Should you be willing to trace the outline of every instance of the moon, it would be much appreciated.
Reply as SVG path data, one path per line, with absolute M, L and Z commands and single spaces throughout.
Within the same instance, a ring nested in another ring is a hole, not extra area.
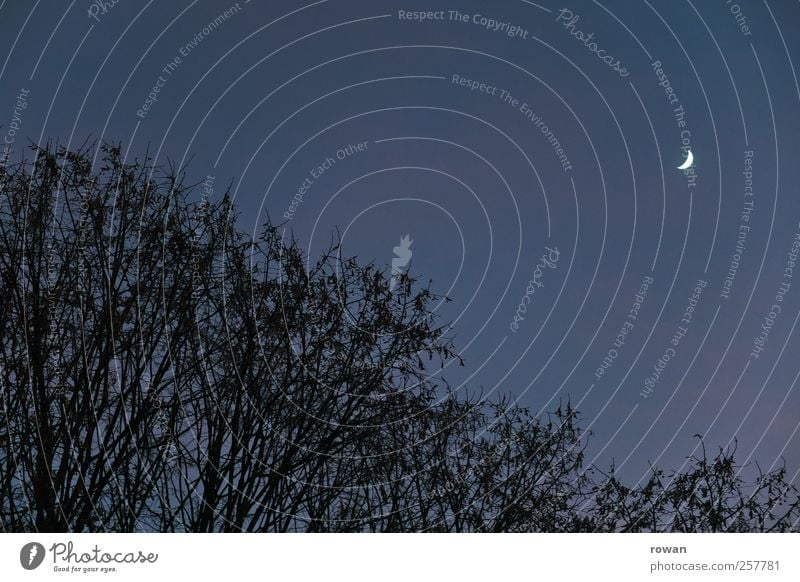
M 687 150 L 687 156 L 685 162 L 681 165 L 677 167 L 677 169 L 684 170 L 685 170 L 692 166 L 694 159 L 691 150 Z

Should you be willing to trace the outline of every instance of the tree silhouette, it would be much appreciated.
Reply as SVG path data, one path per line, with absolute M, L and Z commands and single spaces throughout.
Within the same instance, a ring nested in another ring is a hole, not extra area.
M 543 418 L 509 402 L 455 394 L 437 373 L 447 362 L 463 365 L 431 306 L 442 298 L 407 275 L 343 257 L 337 241 L 313 263 L 278 227 L 267 223 L 256 240 L 237 230 L 234 204 L 226 193 L 218 202 L 192 200 L 194 187 L 177 168 L 153 168 L 149 160 L 126 162 L 119 146 L 83 147 L 70 151 L 50 145 L 32 148 L 33 159 L 0 169 L 0 286 L 0 521 L 2 531 L 376 531 L 798 531 L 800 502 L 782 467 L 746 483 L 730 449 L 692 459 L 686 472 L 667 474 L 655 467 L 645 485 L 626 488 L 611 471 L 584 466 L 587 435 L 569 402 Z

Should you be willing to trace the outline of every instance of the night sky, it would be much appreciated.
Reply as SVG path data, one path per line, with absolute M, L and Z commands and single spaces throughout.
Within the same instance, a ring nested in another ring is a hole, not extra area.
M 113 2 L 0 0 L 0 123 L 9 163 L 19 159 L 26 145 L 52 140 L 74 148 L 89 140 L 121 141 L 130 161 L 150 151 L 155 163 L 187 164 L 190 181 L 209 183 L 215 200 L 229 187 L 241 212 L 240 228 L 254 235 L 269 218 L 295 236 L 313 259 L 339 230 L 345 253 L 392 269 L 392 263 L 453 299 L 436 307 L 466 363 L 438 370 L 457 390 L 507 395 L 543 414 L 570 398 L 593 433 L 587 461 L 607 466 L 613 461 L 624 478 L 636 483 L 652 463 L 674 470 L 699 449 L 698 433 L 711 450 L 738 440 L 737 460 L 772 469 L 786 459 L 789 480 L 798 481 L 800 433 L 800 333 L 794 334 L 800 311 L 800 162 L 800 91 L 794 63 L 800 63 L 800 4 L 793 1 L 572 1 L 566 4 L 522 0 L 438 2 L 320 0 L 312 3 L 280 1 Z M 695 160 L 689 171 L 678 170 L 690 150 Z

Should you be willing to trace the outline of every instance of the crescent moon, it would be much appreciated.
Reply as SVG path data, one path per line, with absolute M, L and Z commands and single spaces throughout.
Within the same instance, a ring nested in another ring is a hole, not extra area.
M 684 170 L 685 170 L 692 166 L 694 159 L 691 150 L 687 150 L 687 156 L 685 162 L 681 165 L 677 167 L 677 169 Z

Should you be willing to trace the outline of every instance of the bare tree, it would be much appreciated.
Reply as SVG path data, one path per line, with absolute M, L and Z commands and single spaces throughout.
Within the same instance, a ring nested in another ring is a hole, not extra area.
M 118 145 L 95 149 L 32 148 L 33 158 L 0 170 L 0 283 L 5 300 L 0 307 L 0 522 L 6 531 L 797 531 L 800 502 L 783 469 L 758 476 L 752 485 L 742 479 L 731 450 L 693 460 L 687 472 L 668 475 L 656 468 L 644 486 L 627 488 L 610 472 L 583 466 L 587 436 L 569 402 L 543 419 L 507 402 L 454 393 L 438 372 L 447 364 L 462 365 L 444 325 L 438 324 L 431 307 L 442 298 L 414 279 L 345 257 L 337 241 L 314 263 L 279 228 L 268 223 L 255 241 L 237 230 L 235 209 L 227 193 L 214 202 L 196 200 L 182 170 L 151 167 L 149 160 L 126 162 Z

